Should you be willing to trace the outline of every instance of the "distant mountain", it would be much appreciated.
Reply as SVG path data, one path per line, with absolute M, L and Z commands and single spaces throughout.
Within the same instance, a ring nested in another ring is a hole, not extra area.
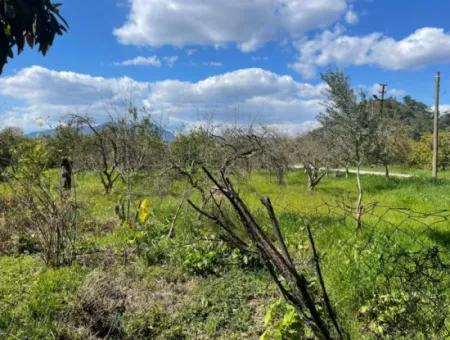
M 48 130 L 35 131 L 27 134 L 28 137 L 33 138 L 48 137 L 52 137 L 56 134 L 56 130 L 54 129 L 46 129 Z M 169 143 L 174 141 L 175 139 L 175 135 L 171 132 L 167 130 L 163 129 L 161 133 L 161 137 L 165 142 Z M 81 132 L 84 134 L 90 134 L 93 132 L 87 127 L 82 127 Z M 101 130 L 107 125 L 105 124 L 97 126 Z
M 53 129 L 48 129 L 46 130 L 36 131 L 26 134 L 27 137 L 34 138 L 47 137 L 51 137 L 55 135 L 56 131 Z

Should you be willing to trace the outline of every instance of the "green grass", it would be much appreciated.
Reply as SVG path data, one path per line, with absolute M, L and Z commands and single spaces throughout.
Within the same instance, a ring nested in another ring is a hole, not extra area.
M 67 268 L 57 269 L 47 269 L 40 260 L 27 256 L 18 258 L 0 257 L 0 338 L 25 338 L 30 335 L 34 338 L 49 339 L 66 335 L 74 335 L 73 330 L 66 327 L 65 313 L 74 302 L 76 291 L 84 276 L 84 269 L 76 265 Z
M 168 241 L 166 237 L 180 197 L 159 196 L 149 180 L 136 183 L 134 201 L 150 198 L 152 214 L 147 227 L 138 229 L 121 227 L 113 209 L 123 195 L 123 187 L 120 182 L 110 195 L 105 195 L 99 180 L 94 174 L 78 174 L 77 179 L 77 198 L 82 207 L 83 227 L 78 238 L 77 248 L 80 255 L 72 266 L 59 269 L 47 269 L 37 256 L 0 256 L 0 337 L 41 339 L 58 337 L 83 338 L 91 332 L 83 316 L 86 311 L 80 306 L 79 295 L 94 276 L 104 277 L 112 286 L 107 288 L 130 296 L 124 311 L 111 309 L 106 316 L 118 321 L 119 336 L 126 338 L 218 338 L 227 339 L 258 338 L 264 329 L 262 322 L 267 305 L 278 297 L 276 289 L 263 269 L 248 269 L 236 264 L 235 258 L 213 254 L 210 261 L 199 267 L 218 266 L 220 270 L 198 275 L 190 269 L 193 265 L 185 261 L 192 258 L 193 251 L 203 254 L 222 252 L 221 248 L 205 248 L 198 240 L 213 237 L 214 233 L 209 223 L 202 221 L 185 204 L 175 224 L 175 238 Z M 353 206 L 357 197 L 355 177 L 337 178 L 331 175 L 323 179 L 314 192 L 308 192 L 305 175 L 299 170 L 288 174 L 285 185 L 278 185 L 275 180 L 262 173 L 255 174 L 244 180 L 235 179 L 235 186 L 266 228 L 270 228 L 265 212 L 259 201 L 262 195 L 270 196 L 290 249 L 296 259 L 310 258 L 310 251 L 304 228 L 303 219 L 311 221 L 330 294 L 346 327 L 356 339 L 361 337 L 361 322 L 357 317 L 359 308 L 369 300 L 380 283 L 378 275 L 380 247 L 392 242 L 406 248 L 439 246 L 447 257 L 450 249 L 450 221 L 441 221 L 431 228 L 423 226 L 439 219 L 431 217 L 401 224 L 406 215 L 395 211 L 387 213 L 376 227 L 357 232 L 351 218 L 343 219 L 340 209 L 331 214 L 327 205 L 336 206 L 343 202 Z M 362 176 L 365 207 L 377 204 L 372 213 L 380 216 L 388 207 L 405 208 L 418 212 L 446 210 L 450 205 L 450 173 L 444 173 L 438 181 L 428 178 L 425 171 L 393 168 L 394 172 L 415 173 L 416 177 L 408 179 L 387 178 L 375 176 Z M 100 307 L 109 296 L 99 288 L 98 298 Z M 173 190 L 183 191 L 184 185 L 180 182 L 170 183 Z M 14 195 L 6 186 L 0 186 L 0 195 Z M 369 224 L 374 224 L 377 218 L 367 215 L 364 220 Z M 142 297 L 139 302 L 133 300 L 133 296 Z

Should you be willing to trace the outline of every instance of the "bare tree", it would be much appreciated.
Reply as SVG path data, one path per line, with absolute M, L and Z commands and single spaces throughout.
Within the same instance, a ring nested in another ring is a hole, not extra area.
M 327 146 L 323 137 L 323 130 L 316 130 L 296 139 L 293 143 L 291 155 L 292 154 L 295 162 L 302 164 L 307 175 L 308 179 L 308 189 L 312 192 L 315 188 L 326 175 L 330 157 L 328 153 Z
M 88 156 L 91 156 L 90 161 L 95 164 L 93 166 L 98 173 L 106 194 L 110 193 L 116 181 L 120 178 L 119 165 L 119 149 L 115 137 L 107 126 L 98 126 L 92 118 L 88 116 L 75 115 L 71 118 L 80 126 L 87 126 L 92 133 L 93 134 L 91 139 L 94 150 L 94 154 Z
M 289 145 L 287 138 L 283 137 L 278 133 L 274 130 L 263 127 L 264 135 L 262 136 L 265 145 L 260 158 L 261 160 L 261 166 L 269 171 L 270 173 L 275 175 L 278 184 L 283 184 L 286 173 L 289 171 L 290 164 L 289 149 Z
M 91 142 L 91 145 L 94 152 L 88 155 L 86 161 L 92 163 L 91 167 L 95 169 L 98 173 L 105 191 L 105 193 L 110 193 L 115 183 L 120 179 L 128 186 L 131 184 L 131 180 L 143 169 L 153 169 L 155 165 L 160 163 L 165 149 L 165 145 L 161 138 L 162 129 L 153 121 L 145 109 L 138 110 L 137 108 L 131 106 L 124 115 L 117 110 L 116 115 L 110 114 L 107 122 L 98 126 L 93 119 L 87 116 L 74 115 L 72 118 L 78 125 L 87 127 L 91 133 L 90 137 L 86 138 L 87 143 Z
M 198 213 L 207 218 L 220 228 L 225 239 L 233 246 L 247 252 L 256 253 L 265 265 L 285 300 L 295 307 L 299 315 L 319 339 L 346 338 L 345 332 L 341 328 L 334 311 L 324 284 L 320 269 L 320 264 L 315 262 L 319 269 L 316 274 L 322 278 L 320 281 L 321 293 L 311 288 L 309 281 L 305 274 L 298 271 L 285 243 L 276 214 L 269 198 L 263 197 L 260 201 L 266 208 L 278 242 L 278 246 L 273 243 L 245 203 L 240 197 L 226 173 L 227 167 L 222 167 L 216 176 L 203 166 L 203 172 L 213 185 L 213 189 L 206 196 L 207 201 L 199 205 L 190 200 L 188 202 Z M 238 222 L 231 216 L 225 206 L 226 201 L 238 218 Z M 241 227 L 249 240 L 242 237 Z M 223 197 L 225 202 L 218 198 L 217 191 Z M 314 255 L 318 255 L 314 246 Z M 311 232 L 309 238 L 313 238 Z

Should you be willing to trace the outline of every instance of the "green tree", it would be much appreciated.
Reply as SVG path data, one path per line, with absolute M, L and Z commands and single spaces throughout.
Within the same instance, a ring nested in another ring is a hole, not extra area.
M 56 127 L 53 135 L 44 138 L 47 142 L 51 154 L 49 167 L 55 168 L 56 167 L 60 167 L 62 159 L 67 158 L 78 164 L 83 153 L 86 153 L 85 146 L 85 137 L 77 126 L 71 122 L 66 123 L 68 124 L 61 124 Z
M 422 134 L 432 131 L 433 121 L 433 114 L 427 105 L 414 99 L 409 96 L 405 96 L 403 100 L 399 113 L 402 120 L 411 127 L 413 135 L 412 135 L 415 140 L 419 139 Z
M 9 58 L 14 58 L 13 48 L 17 46 L 17 54 L 22 53 L 26 42 L 32 49 L 35 45 L 39 45 L 39 52 L 45 55 L 52 44 L 56 35 L 61 35 L 67 30 L 68 26 L 66 21 L 60 14 L 60 4 L 53 3 L 49 0 L 0 0 L 0 75 Z
M 14 128 L 6 128 L 0 131 L 0 175 L 9 166 L 14 165 L 17 160 L 14 153 L 14 149 L 25 139 L 21 130 Z
M 370 124 L 371 116 L 368 109 L 368 100 L 363 92 L 358 99 L 351 86 L 350 79 L 340 71 L 324 73 L 322 78 L 328 86 L 327 99 L 324 103 L 326 108 L 326 112 L 319 114 L 318 119 L 322 125 L 325 138 L 329 140 L 330 150 L 335 160 L 339 163 L 343 163 L 346 167 L 351 163 L 360 167 L 364 154 L 364 150 L 369 140 Z
M 432 163 L 433 147 L 433 138 L 432 134 L 424 134 L 413 146 L 412 151 L 410 155 L 410 162 L 414 165 L 426 168 L 430 168 Z M 439 163 L 440 167 L 444 170 L 450 165 L 450 132 L 440 132 L 439 137 Z

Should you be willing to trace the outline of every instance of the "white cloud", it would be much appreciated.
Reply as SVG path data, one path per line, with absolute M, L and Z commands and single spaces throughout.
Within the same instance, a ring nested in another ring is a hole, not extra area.
M 422 27 L 402 40 L 396 40 L 379 33 L 374 33 L 363 36 L 353 36 L 345 35 L 342 29 L 336 29 L 332 31 L 326 30 L 312 40 L 300 41 L 296 44 L 299 54 L 298 61 L 291 66 L 305 77 L 314 77 L 318 68 L 333 65 L 343 66 L 356 65 L 375 65 L 385 69 L 394 70 L 416 69 L 431 64 L 450 64 L 450 35 L 440 28 Z
M 120 62 L 115 62 L 114 65 L 119 66 L 143 66 L 160 67 L 163 65 L 163 61 L 168 67 L 172 68 L 178 60 L 180 58 L 177 56 L 166 56 L 162 58 L 162 62 L 159 57 L 155 56 L 143 57 L 144 56 L 140 56 Z
M 241 119 L 248 120 L 256 120 L 260 122 L 269 123 L 300 125 L 305 121 L 312 120 L 321 108 L 320 103 L 321 98 L 318 90 L 314 90 L 313 84 L 308 87 L 295 81 L 289 76 L 283 76 L 264 70 L 256 69 L 245 69 L 214 76 L 195 83 L 172 80 L 163 81 L 151 84 L 150 96 L 144 101 L 146 105 L 158 111 L 189 121 L 201 120 L 203 116 L 212 114 L 217 122 L 226 122 L 234 119 L 234 114 L 239 113 Z
M 347 12 L 345 16 L 345 20 L 348 24 L 353 25 L 357 24 L 359 22 L 359 18 L 357 14 L 356 14 L 352 8 L 350 8 Z
M 210 115 L 215 122 L 225 124 L 238 118 L 243 122 L 257 122 L 282 127 L 289 131 L 299 131 L 310 125 L 321 108 L 323 84 L 314 85 L 296 82 L 292 77 L 278 74 L 258 68 L 244 69 L 207 78 L 198 82 L 168 80 L 149 83 L 135 81 L 129 78 L 104 78 L 70 72 L 48 70 L 37 65 L 22 70 L 15 74 L 0 79 L 0 100 L 21 102 L 8 107 L 0 116 L 0 124 L 17 125 L 29 131 L 40 127 L 40 121 L 53 125 L 65 115 L 71 113 L 90 113 L 100 120 L 105 118 L 108 109 L 125 105 L 131 98 L 136 105 L 146 105 L 156 117 L 163 117 L 169 120 L 172 125 L 182 125 L 193 126 Z
M 170 57 L 165 57 L 163 58 L 165 62 L 169 67 L 173 67 L 178 60 L 180 58 L 177 56 L 168 56 Z
M 368 96 L 376 95 L 379 98 L 381 98 L 381 92 L 382 88 L 380 83 L 374 83 L 373 85 L 369 86 L 362 84 L 356 86 L 356 90 L 365 92 Z M 407 95 L 407 93 L 405 90 L 391 87 L 388 84 L 385 89 L 385 98 L 394 97 L 398 98 L 399 97 L 403 97 Z
M 450 104 L 443 104 L 439 106 L 440 113 L 441 115 L 445 115 L 450 113 Z M 434 112 L 435 110 L 435 105 L 434 105 L 430 107 L 430 111 Z
M 0 95 L 3 96 L 21 100 L 30 105 L 36 104 L 59 105 L 66 105 L 81 106 L 103 101 L 108 100 L 119 100 L 122 94 L 131 93 L 141 96 L 148 91 L 148 84 L 137 82 L 128 77 L 118 78 L 105 78 L 65 71 L 56 71 L 37 66 L 22 69 L 12 76 L 0 78 Z
M 402 97 L 406 95 L 407 94 L 405 90 L 394 88 L 387 86 L 385 90 L 386 90 L 386 92 L 385 96 L 388 97 Z M 374 94 L 380 97 L 380 95 L 382 88 L 380 84 L 376 83 L 377 84 L 373 84 L 369 91 L 372 95 Z
M 351 0 L 316 0 L 312 1 L 296 0 L 253 0 L 249 1 L 237 0 L 220 1 L 216 0 L 130 0 L 130 12 L 126 21 L 123 26 L 114 30 L 115 35 L 121 43 L 130 45 L 151 46 L 173 45 L 180 47 L 191 45 L 204 45 L 221 46 L 232 43 L 237 45 L 242 51 L 253 51 L 265 43 L 285 35 L 294 38 L 298 38 L 308 31 L 316 29 L 322 29 L 338 21 L 346 15 L 348 22 L 350 8 L 348 4 Z M 350 16 L 350 20 L 354 20 L 354 15 Z
M 224 63 L 215 61 L 209 61 L 211 62 L 207 62 L 203 63 L 204 66 L 215 67 L 222 67 Z
M 115 63 L 116 66 L 146 66 L 161 67 L 161 63 L 160 59 L 156 56 L 152 56 L 148 57 L 138 56 L 138 57 L 120 62 Z
M 104 112 L 108 107 L 120 105 L 130 100 L 141 100 L 148 94 L 149 84 L 137 82 L 127 77 L 119 78 L 111 78 L 95 77 L 88 75 L 64 71 L 54 71 L 38 66 L 33 66 L 21 70 L 12 76 L 0 78 L 0 102 L 13 100 L 19 104 L 10 105 L 8 109 L 4 108 L 0 114 L 0 124 L 15 125 L 28 130 L 39 127 L 42 120 L 48 125 L 55 124 L 64 116 L 70 113 L 79 113 L 91 111 Z

